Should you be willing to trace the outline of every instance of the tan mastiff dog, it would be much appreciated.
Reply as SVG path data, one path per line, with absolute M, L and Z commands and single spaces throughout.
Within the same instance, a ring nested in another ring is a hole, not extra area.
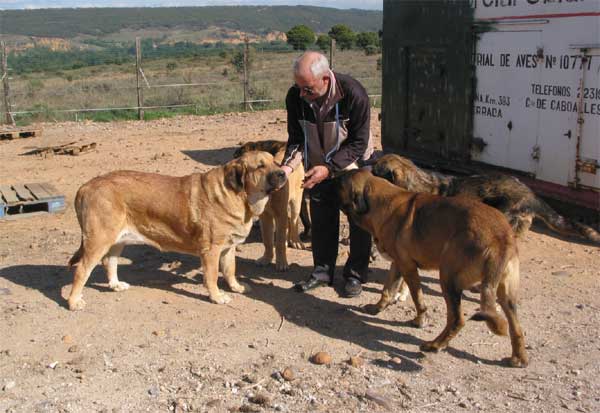
M 253 217 L 257 217 L 263 212 L 270 193 L 280 188 L 286 181 L 284 172 L 276 165 L 271 155 L 264 152 L 250 152 L 237 159 L 207 172 L 178 177 L 131 171 L 117 171 L 90 180 L 77 191 L 75 206 L 82 233 L 81 245 L 68 264 L 75 267 L 73 284 L 68 303 L 70 310 L 79 310 L 85 306 L 82 296 L 82 290 L 92 270 L 102 258 L 106 270 L 110 289 L 121 291 L 130 287 L 127 283 L 119 281 L 117 274 L 118 258 L 126 244 L 147 244 L 166 251 L 174 251 L 196 255 L 201 258 L 204 269 L 204 282 L 212 302 L 221 304 L 230 301 L 229 297 L 218 289 L 217 282 L 219 268 L 232 291 L 242 293 L 247 289 L 235 279 L 235 245 L 244 241 L 251 229 Z
M 461 302 L 462 291 L 481 281 L 481 308 L 471 319 L 485 321 L 492 332 L 499 335 L 507 335 L 507 322 L 496 312 L 496 297 L 508 320 L 512 346 L 512 355 L 508 362 L 512 367 L 524 367 L 528 363 L 522 330 L 517 317 L 517 296 L 519 280 L 519 261 L 516 243 L 512 230 L 504 215 L 497 210 L 471 198 L 437 196 L 429 194 L 408 192 L 366 171 L 356 171 L 340 177 L 340 201 L 343 210 L 355 219 L 357 224 L 371 233 L 381 254 L 393 262 L 380 301 L 367 309 L 376 313 L 387 307 L 396 293 L 403 277 L 408 285 L 418 314 L 412 322 L 417 326 L 423 326 L 426 309 L 420 284 L 418 269 L 439 269 L 440 282 L 447 309 L 447 324 L 443 331 L 432 341 L 423 342 L 421 349 L 425 351 L 437 351 L 446 347 L 451 339 L 456 336 L 464 324 Z
M 264 254 L 258 261 L 258 265 L 269 265 L 273 260 L 273 249 L 275 249 L 275 263 L 277 271 L 285 271 L 289 268 L 286 242 L 291 248 L 304 249 L 304 245 L 300 239 L 299 233 L 300 215 L 304 202 L 302 184 L 304 177 L 304 168 L 300 166 L 288 176 L 288 180 L 282 188 L 272 193 L 268 202 L 260 218 L 262 240 L 265 248 Z M 265 141 L 247 142 L 236 150 L 233 157 L 238 157 L 249 151 L 266 151 L 273 155 L 276 163 L 281 165 L 285 152 L 286 142 L 274 140 L 263 140 Z

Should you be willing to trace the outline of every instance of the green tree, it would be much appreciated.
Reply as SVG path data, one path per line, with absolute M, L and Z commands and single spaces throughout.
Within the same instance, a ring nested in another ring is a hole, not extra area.
M 316 45 L 323 51 L 325 51 L 329 50 L 331 38 L 326 34 L 322 34 L 320 35 L 319 35 L 316 41 Z
M 359 48 L 364 50 L 368 54 L 374 54 L 369 52 L 375 49 L 376 50 L 380 49 L 380 42 L 379 38 L 378 33 L 374 32 L 362 32 L 357 34 L 356 39 L 356 44 Z
M 293 27 L 286 33 L 287 39 L 287 43 L 293 46 L 294 50 L 306 50 L 307 46 L 313 44 L 315 41 L 315 34 L 312 29 L 305 25 L 298 25 Z
M 330 37 L 336 40 L 336 45 L 342 50 L 350 49 L 353 47 L 356 40 L 356 34 L 347 26 L 343 24 L 337 24 L 332 27 L 328 33 Z

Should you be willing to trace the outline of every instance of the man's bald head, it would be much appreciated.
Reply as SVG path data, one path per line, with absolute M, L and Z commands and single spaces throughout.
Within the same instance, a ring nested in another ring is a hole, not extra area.
M 331 78 L 329 64 L 325 56 L 320 53 L 312 51 L 308 51 L 301 55 L 294 63 L 294 79 L 296 84 L 300 89 L 300 96 L 306 100 L 313 101 L 325 95 L 329 89 Z
M 328 73 L 330 68 L 327 58 L 323 54 L 312 51 L 307 51 L 300 56 L 294 63 L 294 76 L 300 76 L 305 78 L 311 76 L 316 78 Z

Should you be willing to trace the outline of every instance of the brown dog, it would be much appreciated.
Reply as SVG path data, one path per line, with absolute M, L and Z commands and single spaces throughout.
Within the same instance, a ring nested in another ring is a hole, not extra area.
M 304 249 L 304 245 L 300 239 L 299 232 L 299 218 L 304 200 L 303 195 L 302 182 L 304 178 L 304 168 L 300 165 L 288 178 L 288 182 L 279 190 L 272 193 L 263 213 L 260 215 L 261 233 L 265 251 L 263 255 L 257 262 L 261 265 L 269 265 L 273 260 L 273 249 L 275 245 L 275 263 L 277 271 L 286 271 L 289 267 L 287 259 L 287 249 L 286 242 L 291 248 Z M 273 156 L 276 163 L 280 164 L 283 160 L 286 146 L 286 142 L 273 140 L 264 140 L 266 141 L 247 142 L 236 150 L 234 154 L 236 158 L 249 151 L 263 151 L 268 152 Z
M 432 341 L 423 343 L 421 347 L 423 351 L 436 351 L 445 347 L 464 325 L 461 303 L 462 291 L 481 281 L 481 309 L 471 319 L 485 321 L 492 332 L 499 335 L 507 335 L 507 323 L 496 311 L 496 296 L 508 320 L 512 346 L 511 366 L 525 366 L 528 362 L 525 350 L 523 333 L 516 314 L 519 277 L 519 261 L 515 239 L 509 224 L 500 212 L 476 200 L 459 197 L 453 198 L 405 191 L 381 178 L 376 177 L 365 171 L 356 171 L 340 177 L 340 202 L 343 210 L 353 218 L 357 224 L 372 234 L 375 242 L 382 255 L 393 261 L 380 301 L 368 309 L 375 313 L 387 307 L 397 292 L 402 277 L 406 280 L 418 314 L 413 321 L 416 326 L 422 326 L 426 310 L 417 269 L 439 269 L 442 291 L 447 307 L 447 325 L 440 335 Z
M 275 163 L 271 155 L 263 152 L 250 152 L 233 161 L 207 172 L 178 177 L 130 171 L 118 171 L 92 179 L 78 190 L 75 201 L 75 206 L 82 233 L 81 245 L 68 264 L 75 267 L 74 280 L 68 302 L 70 310 L 78 310 L 83 308 L 82 290 L 92 270 L 101 259 L 106 270 L 110 288 L 116 291 L 126 290 L 130 285 L 118 280 L 117 271 L 118 258 L 126 244 L 147 244 L 162 250 L 182 252 L 200 256 L 204 269 L 204 282 L 211 300 L 216 303 L 227 303 L 231 299 L 219 290 L 217 284 L 219 268 L 232 291 L 242 293 L 246 288 L 238 283 L 235 277 L 235 245 L 244 241 L 251 229 L 252 218 L 262 214 L 270 193 L 280 188 L 286 181 L 285 174 Z
M 430 173 L 418 168 L 414 163 L 407 159 L 395 154 L 388 154 L 377 160 L 373 167 L 373 174 L 384 178 L 398 186 L 414 192 L 424 192 L 441 195 L 452 196 L 462 195 L 474 197 L 487 204 L 501 211 L 507 218 L 515 233 L 519 237 L 528 231 L 534 218 L 541 220 L 552 230 L 563 235 L 580 237 L 600 245 L 600 234 L 592 228 L 583 224 L 568 219 L 560 215 L 535 194 L 532 190 L 517 179 L 508 175 L 478 175 L 462 177 L 454 177 L 446 176 L 436 173 Z

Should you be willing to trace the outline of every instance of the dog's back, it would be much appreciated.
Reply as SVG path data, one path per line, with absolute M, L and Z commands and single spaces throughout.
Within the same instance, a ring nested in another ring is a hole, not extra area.
M 379 159 L 373 167 L 373 174 L 384 178 L 398 186 L 416 192 L 424 192 L 449 196 L 468 196 L 473 197 L 501 211 L 506 217 L 517 236 L 521 236 L 529 230 L 534 218 L 540 219 L 552 230 L 563 235 L 581 237 L 600 245 L 600 233 L 591 227 L 568 219 L 559 214 L 540 198 L 528 187 L 516 178 L 508 175 L 500 174 L 478 175 L 459 177 L 444 176 L 422 170 L 409 160 L 398 155 L 388 154 Z
M 264 151 L 269 153 L 275 157 L 277 155 L 286 148 L 286 142 L 277 140 L 265 140 L 259 141 L 248 142 L 240 146 L 234 153 L 234 158 L 238 158 L 243 154 L 249 151 Z

